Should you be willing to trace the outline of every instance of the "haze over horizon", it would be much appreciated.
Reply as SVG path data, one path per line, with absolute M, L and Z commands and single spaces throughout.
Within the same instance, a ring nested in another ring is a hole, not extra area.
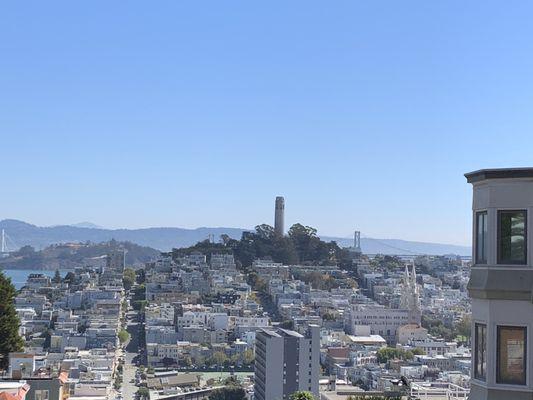
M 247 230 L 253 231 L 258 224 L 251 227 L 227 226 L 197 226 L 193 227 L 173 226 L 150 226 L 128 227 L 110 227 L 98 225 L 88 221 L 84 221 L 72 223 L 61 224 L 41 225 L 33 224 L 32 222 L 9 218 L 0 218 L 0 222 L 7 220 L 11 220 L 29 224 L 42 228 L 49 228 L 65 226 L 80 228 L 110 230 L 131 230 L 154 229 L 160 229 L 171 228 L 192 230 L 208 228 L 221 229 L 225 228 Z M 349 240 L 353 240 L 353 232 L 345 236 L 331 235 L 319 231 L 316 233 L 320 236 L 328 238 L 336 238 Z M 400 240 L 407 240 L 400 237 L 371 237 L 363 233 L 360 234 L 362 238 L 380 239 L 385 240 L 389 239 Z M 469 244 L 447 243 L 440 243 L 444 244 L 462 246 L 470 246 Z M 420 240 L 413 242 L 430 243 L 434 243 L 436 242 Z M 265 224 L 273 226 L 272 223 L 265 222 Z
M 0 21 L 0 44 L 4 57 L 0 67 L 0 151 L 3 169 L 0 191 L 0 218 L 13 218 L 44 226 L 86 221 L 110 228 L 160 226 L 191 228 L 202 226 L 251 227 L 261 223 L 273 223 L 274 197 L 282 194 L 286 199 L 286 227 L 298 221 L 317 228 L 322 236 L 350 237 L 355 228 L 370 237 L 471 245 L 471 191 L 462 174 L 479 168 L 530 166 L 533 143 L 533 76 L 533 27 L 529 21 L 533 4 L 518 4 L 446 2 L 375 3 L 338 2 L 335 8 L 319 2 L 235 2 L 229 13 L 226 3 L 163 2 L 146 7 L 144 2 L 129 2 L 127 6 L 105 2 L 77 3 L 62 1 L 54 3 L 4 4 Z

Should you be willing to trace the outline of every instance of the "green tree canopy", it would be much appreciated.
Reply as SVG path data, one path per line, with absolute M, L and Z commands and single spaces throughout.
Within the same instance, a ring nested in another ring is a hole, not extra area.
M 59 270 L 56 270 L 53 279 L 52 277 L 52 282 L 55 283 L 61 283 L 61 276 Z
M 130 336 L 128 332 L 124 329 L 121 329 L 118 334 L 118 337 L 121 344 L 125 343 L 129 338 Z
M 221 366 L 222 365 L 228 361 L 228 357 L 224 353 L 220 351 L 215 351 L 211 357 L 210 362 L 213 365 Z
M 254 350 L 248 349 L 244 352 L 243 359 L 244 363 L 247 365 L 249 365 L 253 363 L 255 359 L 255 355 L 253 351 Z
M 136 277 L 136 271 L 131 268 L 126 268 L 124 269 L 123 278 L 123 285 L 126 290 L 130 290 L 134 283 L 135 283 Z
M 314 397 L 312 393 L 308 391 L 297 391 L 293 393 L 289 396 L 289 399 L 291 400 L 314 400 Z
M 140 399 L 148 399 L 149 397 L 149 389 L 145 387 L 139 387 L 138 391 L 137 389 L 137 394 Z
M 246 398 L 246 394 L 243 388 L 235 385 L 232 385 L 217 389 L 212 391 L 208 398 L 210 400 L 243 400 Z
M 14 302 L 16 291 L 9 278 L 8 278 L 0 271 L 0 357 L 0 368 L 6 368 L 9 363 L 9 353 L 22 351 L 24 347 L 24 341 L 20 336 L 18 330 L 20 325 L 20 321 L 15 309 Z
M 298 263 L 319 264 L 332 264 L 337 263 L 341 268 L 350 269 L 352 264 L 352 257 L 347 249 L 342 249 L 334 242 L 325 242 L 320 239 L 315 228 L 296 223 L 290 228 L 287 236 L 276 235 L 273 227 L 267 224 L 262 224 L 255 227 L 255 232 L 244 232 L 240 241 L 232 239 L 226 236 L 222 239 L 222 243 L 213 243 L 207 240 L 198 243 L 191 247 L 179 249 L 173 249 L 172 256 L 178 258 L 196 251 L 200 251 L 210 259 L 211 254 L 233 252 L 238 266 L 245 268 L 250 267 L 255 259 L 264 258 L 289 265 Z
M 411 351 L 395 348 L 387 347 L 383 347 L 377 351 L 377 361 L 380 363 L 386 363 L 390 360 L 396 359 L 405 360 L 409 360 L 413 359 L 413 354 Z
M 72 284 L 76 282 L 76 278 L 75 274 L 71 271 L 69 271 L 65 276 L 63 279 L 63 282 L 70 284 Z

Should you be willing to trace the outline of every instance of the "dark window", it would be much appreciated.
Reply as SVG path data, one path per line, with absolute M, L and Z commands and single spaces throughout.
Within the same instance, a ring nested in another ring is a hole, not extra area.
M 487 264 L 487 241 L 488 237 L 487 222 L 487 211 L 476 212 L 476 264 Z
M 526 385 L 526 367 L 527 331 L 526 327 L 498 326 L 497 329 L 497 371 L 496 382 L 502 384 L 507 384 Z
M 527 219 L 527 212 L 524 210 L 513 211 L 498 211 L 498 263 L 503 264 L 526 264 L 527 240 L 527 231 L 526 227 Z
M 475 345 L 474 372 L 475 379 L 486 380 L 486 325 L 477 323 L 475 325 Z

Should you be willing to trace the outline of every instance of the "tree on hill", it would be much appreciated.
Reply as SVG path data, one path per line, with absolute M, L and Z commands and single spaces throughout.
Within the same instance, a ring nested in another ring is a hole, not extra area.
M 335 242 L 324 242 L 317 235 L 317 229 L 299 224 L 295 224 L 290 228 L 287 236 L 276 235 L 272 226 L 266 224 L 262 224 L 255 227 L 255 232 L 244 232 L 240 240 L 236 240 L 225 237 L 222 243 L 213 243 L 208 240 L 202 241 L 191 247 L 180 249 L 173 249 L 172 256 L 176 258 L 189 254 L 194 251 L 199 251 L 206 255 L 209 262 L 212 253 L 228 253 L 233 252 L 238 266 L 245 269 L 252 265 L 253 261 L 260 258 L 265 258 L 288 265 L 299 263 L 319 265 L 338 264 L 341 268 L 350 269 L 352 257 L 348 251 L 339 247 Z
M 20 321 L 16 312 L 14 304 L 14 299 L 16 294 L 16 290 L 12 284 L 10 279 L 0 272 L 0 357 L 0 368 L 5 368 L 8 366 L 9 360 L 8 356 L 10 352 L 18 352 L 23 350 L 24 342 L 20 336 L 18 330 L 20 325 Z

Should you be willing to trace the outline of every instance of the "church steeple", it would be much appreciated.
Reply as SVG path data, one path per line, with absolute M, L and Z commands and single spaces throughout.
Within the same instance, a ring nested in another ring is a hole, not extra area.
M 409 310 L 409 323 L 420 325 L 421 321 L 421 314 L 419 296 L 419 290 L 416 278 L 416 270 L 414 265 L 411 265 L 411 270 L 408 264 L 406 264 L 402 287 L 402 292 L 400 302 L 400 307 Z

